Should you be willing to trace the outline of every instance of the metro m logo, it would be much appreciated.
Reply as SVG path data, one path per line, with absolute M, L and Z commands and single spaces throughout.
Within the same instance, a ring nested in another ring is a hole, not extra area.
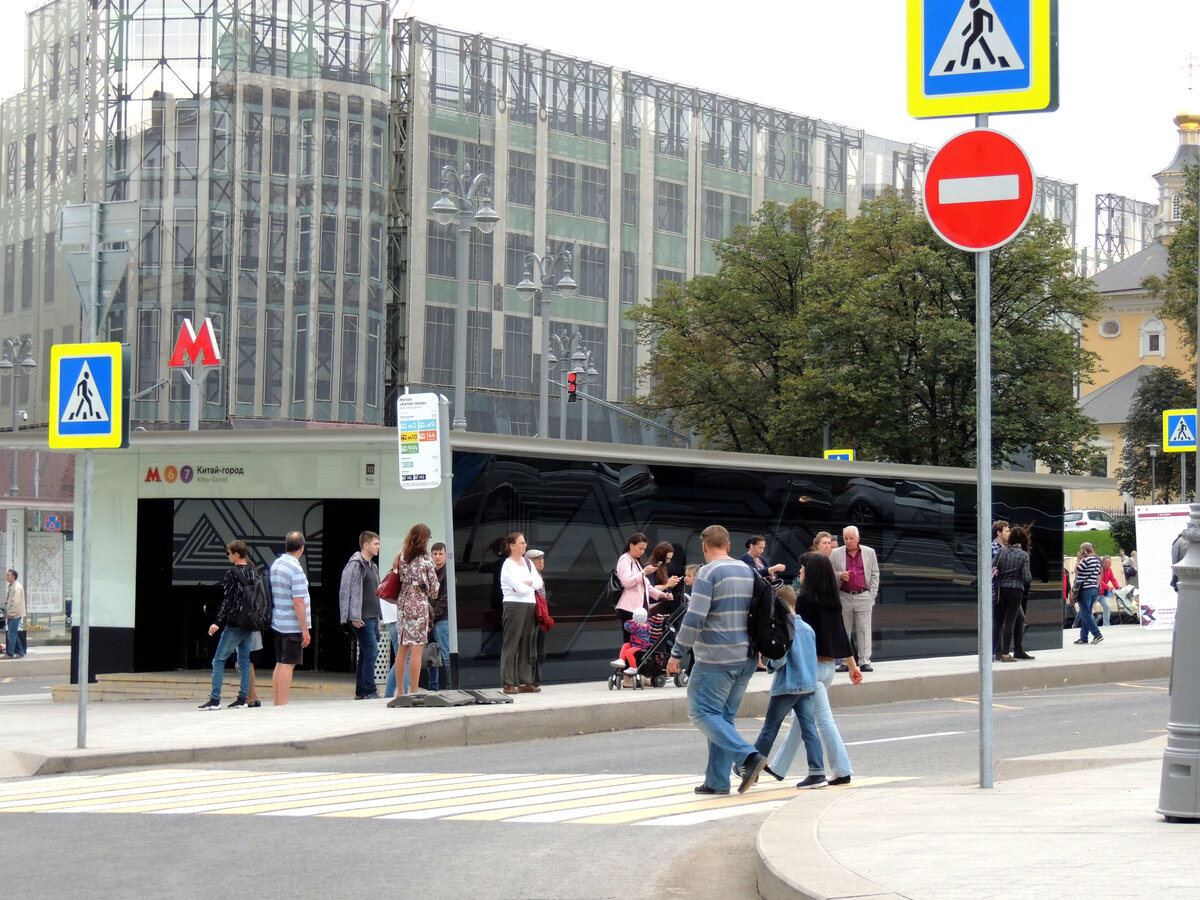
M 162 480 L 159 471 L 157 467 L 150 467 L 147 472 L 144 481 L 147 482 L 161 483 Z
M 211 319 L 206 316 L 198 337 L 189 318 L 184 319 L 172 356 L 167 364 L 171 367 L 181 367 L 187 364 L 184 358 L 186 354 L 192 363 L 199 362 L 205 366 L 220 365 L 221 359 Z

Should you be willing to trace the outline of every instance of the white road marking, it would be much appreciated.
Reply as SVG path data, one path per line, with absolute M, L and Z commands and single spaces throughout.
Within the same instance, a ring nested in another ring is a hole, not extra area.
M 966 734 L 969 732 L 963 731 L 952 731 L 948 732 L 931 733 L 890 738 L 877 739 L 851 742 L 845 742 L 845 746 L 859 746 L 892 742 L 925 739 Z

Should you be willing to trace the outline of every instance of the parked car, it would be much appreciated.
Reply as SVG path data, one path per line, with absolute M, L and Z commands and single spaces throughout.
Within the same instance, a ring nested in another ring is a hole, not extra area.
M 1070 510 L 1065 513 L 1063 528 L 1064 532 L 1076 532 L 1092 530 L 1110 530 L 1113 519 L 1109 514 L 1099 510 Z

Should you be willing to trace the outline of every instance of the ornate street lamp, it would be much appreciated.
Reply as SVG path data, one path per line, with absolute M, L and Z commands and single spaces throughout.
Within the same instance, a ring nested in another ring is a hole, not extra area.
M 515 289 L 524 301 L 535 301 L 534 315 L 542 315 L 542 332 L 545 337 L 544 357 L 546 361 L 539 379 L 539 436 L 548 437 L 548 389 L 550 361 L 554 357 L 549 326 L 550 302 L 543 294 L 554 293 L 569 299 L 578 293 L 578 285 L 571 276 L 572 253 L 564 248 L 554 255 L 549 252 L 542 258 L 531 252 L 524 253 L 525 266 L 522 280 Z M 554 273 L 557 266 L 561 268 L 561 277 L 555 282 Z M 536 268 L 537 282 L 533 281 Z

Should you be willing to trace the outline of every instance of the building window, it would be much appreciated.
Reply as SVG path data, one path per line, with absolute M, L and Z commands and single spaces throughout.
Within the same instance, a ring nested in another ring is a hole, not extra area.
M 768 152 L 766 177 L 781 181 L 785 179 L 786 169 L 785 134 L 773 131 L 768 133 Z
M 212 133 L 211 168 L 213 172 L 228 172 L 229 160 L 229 127 L 228 123 L 229 117 L 227 113 L 218 113 L 214 112 L 212 116 Z
M 315 143 L 314 120 L 310 118 L 301 118 L 299 122 L 298 157 L 298 174 L 303 177 L 311 177 L 314 171 L 315 157 Z
M 199 110 L 194 107 L 177 107 L 176 116 L 175 169 L 184 173 L 196 175 L 199 164 Z
M 426 316 L 425 329 L 423 380 L 429 385 L 446 386 L 452 385 L 454 309 L 428 305 L 425 309 Z
M 1098 331 L 1101 336 L 1107 338 L 1113 338 L 1118 337 L 1121 333 L 1121 324 L 1119 320 L 1115 319 L 1106 319 L 1099 322 Z
M 690 110 L 685 106 L 660 98 L 657 107 L 657 128 L 658 152 L 662 155 L 686 159 L 688 150 L 688 134 L 690 126 Z
M 751 127 L 749 122 L 734 120 L 731 124 L 730 149 L 729 157 L 730 167 L 733 171 L 745 173 L 749 171 L 750 161 Z
M 632 329 L 621 329 L 619 338 L 618 373 L 618 400 L 628 400 L 634 395 L 635 387 L 636 352 L 635 333 Z
M 32 309 L 33 299 L 34 265 L 34 241 L 31 237 L 23 240 L 22 245 L 21 299 L 21 309 Z
M 493 275 L 493 259 L 494 233 L 484 234 L 472 228 L 468 264 L 468 278 L 473 281 L 491 283 Z
M 684 230 L 684 185 L 672 182 L 656 181 L 656 230 L 682 234 Z
M 254 174 L 261 173 L 262 167 L 262 130 L 263 118 L 260 112 L 247 111 L 245 117 L 244 150 L 244 162 L 245 172 Z
M 706 239 L 716 241 L 725 237 L 724 227 L 725 211 L 724 201 L 725 195 L 716 191 L 704 190 L 704 235 Z
M 158 383 L 159 357 L 159 308 L 139 309 L 137 316 L 137 391 L 144 391 Z
M 16 271 L 15 250 L 15 244 L 10 244 L 5 247 L 3 310 L 7 313 L 13 312 L 15 299 L 15 275 Z
M 658 291 L 658 286 L 665 282 L 673 282 L 682 288 L 684 281 L 684 277 L 683 273 L 678 271 L 660 268 L 654 268 L 654 279 L 656 295 Z
M 241 241 L 241 256 L 239 266 L 242 270 L 248 270 L 253 271 L 258 269 L 259 261 L 260 221 L 258 213 L 244 212 L 243 215 Z
M 580 215 L 603 220 L 608 220 L 608 189 L 609 181 L 607 169 L 581 165 L 581 182 Z
M 54 231 L 45 235 L 44 242 L 43 264 L 44 268 L 44 281 L 43 290 L 46 305 L 52 305 L 55 301 L 55 278 L 57 235 Z
M 733 195 L 729 195 L 729 223 L 726 235 L 732 234 L 739 225 L 747 225 L 749 221 L 749 198 Z
M 707 112 L 702 116 L 702 158 L 704 163 L 711 166 L 722 167 L 725 163 L 725 145 L 728 139 L 728 130 L 726 120 L 712 112 Z
M 238 330 L 236 345 L 237 351 L 235 375 L 235 402 L 245 404 L 253 404 L 256 372 L 257 346 L 257 311 L 253 308 L 239 308 L 237 312 Z
M 549 198 L 548 205 L 550 210 L 574 215 L 576 211 L 575 196 L 575 163 L 551 158 L 550 163 Z
M 383 224 L 374 221 L 370 226 L 369 243 L 368 278 L 374 280 L 382 280 L 384 276 L 383 269 Z
M 430 219 L 428 226 L 427 251 L 427 271 L 430 275 L 446 277 L 456 277 L 456 224 L 443 226 Z
M 1165 356 L 1165 328 L 1163 323 L 1160 319 L 1151 317 L 1145 320 L 1142 324 L 1140 330 L 1140 356 Z
M 468 310 L 467 360 L 467 386 L 472 387 L 492 388 L 491 366 L 492 358 L 492 314 L 490 310 Z
M 622 173 L 622 203 L 621 212 L 623 225 L 636 227 L 638 219 L 638 178 L 636 174 L 630 173 Z
M 321 231 L 319 255 L 319 265 L 321 273 L 336 273 L 337 245 L 337 215 L 323 215 L 321 217 Z
M 349 275 L 360 275 L 361 222 L 361 218 L 348 216 L 346 220 L 345 235 L 345 251 L 344 274 Z
M 271 174 L 277 176 L 287 176 L 290 172 L 290 138 L 289 117 L 285 115 L 273 115 L 271 119 L 272 125 L 271 148 Z
M 506 235 L 505 284 L 511 287 L 516 287 L 522 279 L 526 268 L 525 253 L 533 253 L 533 240 L 531 235 L 508 231 Z M 537 273 L 531 271 L 531 277 L 536 281 Z
M 304 401 L 306 397 L 308 362 L 307 329 L 308 323 L 308 313 L 297 313 L 295 317 L 295 328 L 293 348 L 293 401 Z
M 607 278 L 608 272 L 608 248 L 580 244 L 579 250 L 578 277 L 580 295 L 600 299 L 606 299 L 608 292 Z
M 1171 202 L 1171 221 L 1177 221 L 1181 220 L 1182 214 L 1182 198 L 1180 193 L 1177 192 L 1172 195 Z
M 194 268 L 196 251 L 196 227 L 197 211 L 193 208 L 177 208 L 175 212 L 174 231 L 174 248 L 173 259 L 175 267 L 186 268 Z
M 459 48 L 459 38 L 452 33 L 440 33 L 436 34 L 436 43 L 433 53 L 433 72 L 431 78 L 431 101 L 433 105 L 453 108 L 457 108 L 460 89 L 460 72 L 461 66 Z
M 158 208 L 144 207 L 140 210 L 141 238 L 138 247 L 139 264 L 141 268 L 153 268 L 161 265 L 162 221 L 162 210 Z
M 842 142 L 829 141 L 826 146 L 826 169 L 825 190 L 834 193 L 845 193 L 846 189 L 846 145 Z
M 370 163 L 370 171 L 371 183 L 378 186 L 383 184 L 384 168 L 384 129 L 379 126 L 373 126 Z
M 283 310 L 268 308 L 265 312 L 265 327 L 263 351 L 264 357 L 263 406 L 281 406 L 283 385 L 284 319 Z
M 364 394 L 365 405 L 369 408 L 378 407 L 379 381 L 379 323 L 373 323 L 367 336 L 366 347 Z
M 621 251 L 620 260 L 620 275 L 619 296 L 621 305 L 633 305 L 636 301 L 637 286 L 636 275 L 636 254 L 631 251 Z
M 308 215 L 302 215 L 298 217 L 297 253 L 297 262 L 296 269 L 298 273 L 307 273 L 311 271 L 312 239 L 312 217 Z
M 279 274 L 284 274 L 286 270 L 287 224 L 287 215 L 282 213 L 270 213 L 269 218 L 268 249 L 268 257 L 267 270 L 272 273 Z
M 527 392 L 531 389 L 533 377 L 532 366 L 532 319 L 524 317 L 505 315 L 504 378 L 504 390 L 519 392 Z
M 349 122 L 348 127 L 348 179 L 355 181 L 362 181 L 363 153 L 363 122 Z
M 440 190 L 442 170 L 448 165 L 457 168 L 458 140 L 435 135 L 429 135 L 429 161 L 430 165 L 429 182 L 431 188 Z
M 358 315 L 344 314 L 342 318 L 342 344 L 339 398 L 342 403 L 355 403 L 357 399 L 357 371 L 359 340 Z
M 210 220 L 209 269 L 217 271 L 226 271 L 228 264 L 228 214 L 221 212 L 210 212 Z
M 536 157 L 532 154 L 510 150 L 509 155 L 508 184 L 508 203 L 525 206 L 533 206 L 535 201 L 536 181 Z
M 319 402 L 328 402 L 332 400 L 332 389 L 334 358 L 334 329 L 335 317 L 333 313 L 320 312 L 318 316 L 318 327 L 316 352 L 315 391 L 315 400 Z
M 323 176 L 336 178 L 339 174 L 340 148 L 340 120 L 326 117 L 323 121 Z

